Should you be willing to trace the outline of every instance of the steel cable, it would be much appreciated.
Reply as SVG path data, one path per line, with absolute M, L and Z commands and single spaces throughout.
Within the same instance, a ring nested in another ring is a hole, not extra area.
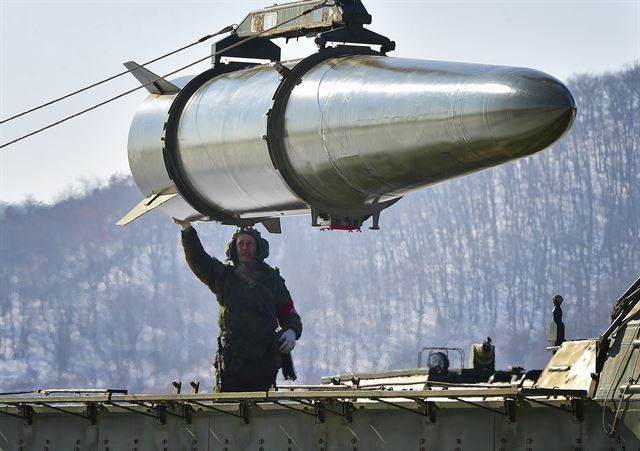
M 66 99 L 115 79 L 131 72 L 133 70 L 126 70 L 89 85 L 67 94 L 27 110 L 2 120 L 0 120 L 0 125 L 8 122 L 31 113 Z M 234 30 L 235 25 L 230 25 L 213 34 L 207 35 L 194 42 L 141 64 L 140 67 L 144 67 L 148 65 L 170 56 L 185 50 L 203 42 L 211 38 Z
M 318 9 L 324 8 L 329 1 L 325 1 L 310 8 L 304 11 L 300 14 L 260 33 L 248 37 L 207 56 L 157 78 L 137 87 L 124 92 L 92 106 L 64 118 L 60 120 L 49 124 L 41 128 L 0 145 L 0 149 L 4 148 L 54 127 L 74 118 L 96 109 L 132 93 L 163 79 L 202 62 L 215 56 L 223 54 L 232 49 L 240 46 L 267 33 L 272 31 L 300 18 Z

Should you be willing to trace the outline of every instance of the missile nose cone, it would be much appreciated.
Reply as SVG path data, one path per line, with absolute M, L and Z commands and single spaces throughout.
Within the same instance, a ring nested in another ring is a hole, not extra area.
M 575 100 L 567 87 L 558 80 L 541 72 L 528 70 L 518 77 L 518 82 L 515 86 L 509 102 L 509 112 L 517 119 L 520 114 L 529 120 L 532 126 L 537 125 L 542 128 L 550 127 L 562 133 L 570 127 L 575 116 L 576 108 Z
M 498 144 L 512 159 L 532 154 L 549 146 L 558 139 L 571 127 L 576 115 L 576 106 L 575 99 L 565 85 L 558 80 L 542 72 L 530 69 L 516 69 L 504 74 L 503 83 L 511 89 L 508 97 L 496 96 L 494 104 L 485 110 L 487 123 L 493 142 Z

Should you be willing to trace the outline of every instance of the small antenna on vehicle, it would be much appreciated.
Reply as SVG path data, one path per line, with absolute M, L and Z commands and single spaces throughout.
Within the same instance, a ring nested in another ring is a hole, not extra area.
M 557 350 L 565 340 L 565 327 L 562 320 L 563 314 L 561 307 L 563 300 L 562 296 L 556 294 L 552 299 L 552 301 L 554 306 L 552 315 L 553 315 L 549 331 L 549 345 L 548 350 L 555 353 Z

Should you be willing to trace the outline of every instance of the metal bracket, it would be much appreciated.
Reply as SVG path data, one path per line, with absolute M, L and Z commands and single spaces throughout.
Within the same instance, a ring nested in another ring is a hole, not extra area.
M 157 413 L 158 418 L 163 425 L 166 424 L 167 415 L 169 415 L 187 421 L 187 418 L 185 414 L 184 404 L 182 410 L 181 408 L 182 413 L 180 414 L 175 413 L 168 408 L 173 406 L 173 402 L 170 402 L 169 405 L 165 404 L 155 404 L 155 408 Z M 190 418 L 188 421 L 190 425 Z
M 584 418 L 584 401 L 581 399 L 576 398 L 572 398 L 571 401 L 571 409 L 574 417 L 577 421 L 582 422 Z
M 515 400 L 513 399 L 505 399 L 504 404 L 504 413 L 505 415 L 508 419 L 512 423 L 516 421 L 516 410 L 517 404 Z
M 231 46 L 229 50 L 223 52 L 225 56 L 268 59 L 275 61 L 280 59 L 280 49 L 270 41 L 276 38 L 292 38 L 316 36 L 316 43 L 322 50 L 328 42 L 338 42 L 377 45 L 381 46 L 382 53 L 395 49 L 395 43 L 383 36 L 362 27 L 371 24 L 372 18 L 360 0 L 335 0 L 332 4 L 327 0 L 301 0 L 280 5 L 276 5 L 252 12 L 240 23 L 230 36 L 214 44 L 212 50 L 220 52 Z M 219 55 L 214 53 L 215 62 L 219 62 Z
M 317 423 L 324 424 L 326 420 L 325 410 L 326 410 L 323 403 L 319 401 L 313 403 L 314 411 Z
M 372 226 L 368 228 L 371 230 L 380 230 L 379 224 L 380 212 L 379 212 L 372 214 Z
M 34 410 L 32 406 L 28 404 L 23 404 L 22 406 L 21 404 L 22 415 L 24 422 L 25 426 L 32 426 L 33 422 Z
M 316 37 L 315 42 L 320 49 L 325 49 L 327 42 L 338 42 L 362 44 L 379 45 L 381 53 L 384 54 L 395 49 L 395 42 L 384 36 L 367 29 L 361 25 L 352 23 L 344 25 L 344 27 L 320 33 Z
M 259 59 L 264 59 L 278 62 L 281 58 L 281 48 L 268 39 L 262 38 L 258 38 L 249 40 L 241 38 L 236 34 L 231 35 L 216 42 L 212 46 L 212 50 L 214 65 L 219 65 L 221 56 L 228 57 Z M 235 46 L 231 48 L 228 47 Z
M 95 425 L 97 422 L 97 410 L 98 412 L 97 404 L 93 403 L 90 403 L 86 405 L 86 416 L 91 425 Z
M 566 413 L 573 414 L 578 421 L 582 421 L 583 415 L 583 400 L 579 398 L 570 398 L 571 405 L 571 409 L 569 409 L 546 402 L 529 397 L 525 396 L 521 396 L 521 398 L 527 401 L 539 404 L 540 405 L 562 411 Z
M 320 227 L 319 218 L 320 213 L 318 209 L 313 207 L 310 207 L 311 213 L 311 226 L 314 227 Z
M 250 420 L 249 415 L 249 403 L 246 401 L 240 401 L 239 406 L 239 415 L 242 420 L 244 424 L 249 424 Z
M 193 408 L 188 404 L 182 404 L 182 416 L 184 419 L 187 425 L 191 425 L 192 424 L 192 420 Z
M 419 404 L 422 406 L 423 414 L 426 418 L 429 423 L 435 423 L 437 418 L 436 417 L 437 404 L 434 402 L 423 400 L 418 400 Z
M 326 413 L 332 414 L 341 417 L 345 419 L 352 418 L 352 414 L 353 410 L 355 410 L 352 404 L 347 402 L 340 402 L 341 406 L 341 410 L 340 412 L 330 409 L 326 406 L 324 402 L 320 401 L 316 401 L 310 402 L 302 400 L 296 399 L 298 403 L 309 406 L 314 408 L 314 414 L 318 423 L 324 423 L 326 420 Z M 345 408 L 344 404 L 348 404 L 350 406 Z M 349 420 L 346 422 L 350 422 Z
M 162 425 L 166 425 L 167 419 L 167 406 L 163 404 L 157 404 L 155 407 L 156 412 L 158 420 L 159 420 Z
M 353 421 L 353 413 L 355 409 L 352 403 L 345 401 L 341 401 L 343 402 L 340 402 L 341 407 L 342 415 L 347 423 L 352 423 Z
M 291 71 L 292 70 L 288 68 L 280 63 L 280 62 L 277 61 L 272 63 L 272 66 L 283 78 L 288 76 Z

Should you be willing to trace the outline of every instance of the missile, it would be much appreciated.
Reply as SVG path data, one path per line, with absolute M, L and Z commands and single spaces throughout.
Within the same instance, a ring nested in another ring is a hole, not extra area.
M 251 225 L 262 222 L 269 231 L 279 232 L 279 218 L 290 215 L 311 214 L 312 225 L 340 229 L 358 229 L 371 217 L 373 230 L 378 228 L 380 212 L 410 192 L 537 153 L 551 145 L 571 127 L 576 113 L 575 99 L 565 85 L 546 73 L 526 68 L 388 57 L 367 47 L 346 45 L 326 48 L 302 60 L 261 64 L 234 62 L 217 64 L 198 76 L 171 81 L 161 79 L 133 62 L 126 65 L 151 92 L 134 117 L 129 134 L 128 153 L 132 177 L 146 198 L 118 223 L 125 224 L 156 207 L 170 216 L 239 225 Z

